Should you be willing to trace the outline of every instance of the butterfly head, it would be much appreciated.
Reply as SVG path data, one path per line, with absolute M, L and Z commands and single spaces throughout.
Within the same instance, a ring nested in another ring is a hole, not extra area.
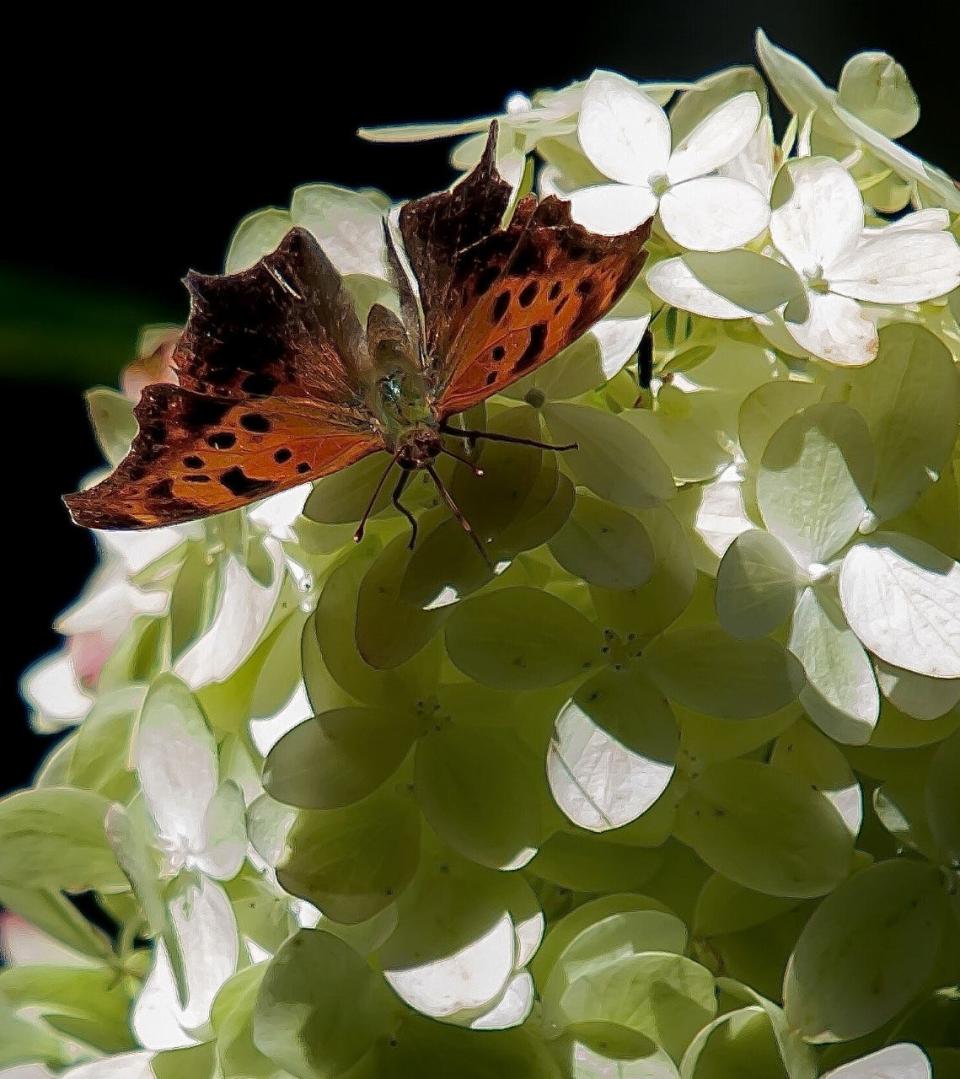
M 441 453 L 443 448 L 441 438 L 437 429 L 426 425 L 420 425 L 405 433 L 398 443 L 396 459 L 399 467 L 407 471 L 429 467 Z

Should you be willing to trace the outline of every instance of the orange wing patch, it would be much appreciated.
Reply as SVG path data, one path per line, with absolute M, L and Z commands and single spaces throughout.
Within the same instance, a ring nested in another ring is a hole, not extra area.
M 643 248 L 650 231 L 649 222 L 620 237 L 595 235 L 571 220 L 569 204 L 551 197 L 535 207 L 517 207 L 525 222 L 509 261 L 498 275 L 473 275 L 473 288 L 462 290 L 467 311 L 446 361 L 449 373 L 436 401 L 442 418 L 467 409 L 541 366 L 570 344 L 610 311 L 639 273 L 647 255 Z
M 451 190 L 411 202 L 401 208 L 399 223 L 409 261 L 418 284 L 425 322 L 423 348 L 432 385 L 432 402 L 440 420 L 475 405 L 550 360 L 607 313 L 638 275 L 646 257 L 643 249 L 651 228 L 648 221 L 626 235 L 597 235 L 572 221 L 569 204 L 551 196 L 539 203 L 533 194 L 519 200 L 506 225 L 504 219 L 513 192 L 495 168 L 497 125 L 493 123 L 482 158 L 474 170 Z
M 212 398 L 167 383 L 147 387 L 135 411 L 140 429 L 126 458 L 108 478 L 89 490 L 64 497 L 75 523 L 97 529 L 140 529 L 180 523 L 241 507 L 270 495 L 338 470 L 383 447 L 383 441 L 361 414 L 352 415 L 345 409 L 274 398 L 241 401 Z

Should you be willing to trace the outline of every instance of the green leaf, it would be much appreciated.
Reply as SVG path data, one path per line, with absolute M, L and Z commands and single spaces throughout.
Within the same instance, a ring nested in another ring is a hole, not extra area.
M 838 87 L 838 103 L 882 134 L 895 139 L 905 135 L 916 126 L 920 113 L 917 97 L 903 67 L 887 54 L 882 52 L 861 52 L 850 58 L 842 70 Z
M 531 961 L 531 969 L 539 988 L 545 986 L 559 958 L 571 943 L 590 927 L 606 920 L 612 915 L 634 911 L 655 911 L 666 914 L 671 913 L 665 905 L 649 897 L 632 893 L 615 893 L 584 902 L 551 926 L 543 942 Z
M 779 896 L 774 896 L 747 888 L 715 872 L 707 881 L 697 897 L 693 927 L 694 934 L 699 937 L 706 938 L 742 931 L 764 923 L 796 907 L 800 900 Z
M 268 964 L 259 964 L 240 971 L 227 981 L 218 994 L 210 1018 L 217 1038 L 214 1043 L 223 1079 L 275 1079 L 277 1066 L 258 1049 L 253 1040 L 253 1016 L 262 981 L 268 969 Z
M 91 423 L 99 446 L 109 464 L 114 467 L 125 457 L 138 430 L 137 423 L 133 415 L 133 401 L 117 391 L 106 387 L 96 387 L 86 392 L 85 396 Z
M 355 632 L 356 646 L 365 662 L 379 670 L 394 669 L 409 661 L 425 648 L 446 619 L 447 610 L 426 610 L 405 601 L 401 595 L 404 577 L 412 557 L 408 535 L 401 534 L 385 547 L 364 576 L 357 597 Z
M 89 791 L 59 787 L 21 791 L 0 801 L 0 885 L 79 892 L 91 890 L 120 891 L 126 887 L 126 881 L 108 844 L 104 829 L 104 820 L 110 803 L 101 796 Z
M 798 777 L 757 761 L 733 760 L 711 766 L 690 787 L 678 810 L 676 835 L 691 846 L 709 866 L 738 884 L 770 895 L 797 898 L 826 895 L 849 874 L 853 850 L 852 836 L 828 799 Z
M 764 636 L 779 628 L 793 612 L 797 589 L 797 566 L 790 554 L 774 536 L 760 530 L 751 530 L 738 535 L 723 556 L 717 573 L 716 594 L 716 607 L 719 620 L 727 631 L 736 637 L 747 638 Z
M 240 223 L 233 234 L 225 260 L 225 273 L 235 273 L 253 266 L 259 259 L 275 250 L 286 234 L 294 226 L 288 211 L 272 207 L 256 211 L 246 216 Z
M 110 941 L 101 930 L 89 922 L 71 902 L 58 891 L 47 889 L 35 889 L 4 884 L 0 886 L 0 903 L 7 910 L 19 915 L 38 929 L 70 948 L 83 954 L 99 959 L 107 957 L 112 951 Z
M 847 372 L 852 386 L 848 403 L 864 415 L 876 449 L 876 474 L 870 506 L 881 519 L 888 519 L 908 509 L 925 489 L 929 488 L 948 464 L 960 421 L 960 382 L 951 352 L 939 338 L 920 325 L 898 321 L 879 330 L 880 351 L 876 362 Z
M 868 742 L 880 715 L 880 696 L 872 666 L 862 645 L 846 622 L 836 601 L 823 590 L 807 587 L 801 593 L 792 622 L 788 647 L 802 664 L 807 681 L 800 693 L 800 700 L 811 719 L 828 735 L 841 743 L 858 745 Z
M 599 409 L 564 403 L 550 403 L 544 407 L 543 414 L 552 436 L 560 443 L 578 443 L 578 449 L 565 452 L 564 463 L 578 483 L 585 486 L 602 498 L 630 508 L 649 508 L 671 498 L 675 492 L 673 477 L 668 467 L 644 435 L 619 418 Z
M 390 1024 L 391 1002 L 388 987 L 347 944 L 322 930 L 302 930 L 282 947 L 269 964 L 260 987 L 253 1020 L 253 1042 L 259 1051 L 299 1079 L 335 1079 L 359 1061 L 375 1039 L 386 1033 Z
M 411 747 L 416 731 L 413 714 L 401 707 L 395 710 L 356 707 L 338 709 L 322 713 L 293 728 L 272 749 L 264 765 L 263 784 L 268 793 L 281 802 L 311 809 L 332 809 L 349 805 L 367 796 L 397 770 Z
M 366 704 L 393 707 L 399 701 L 413 701 L 432 692 L 436 684 L 439 654 L 432 648 L 426 648 L 400 666 L 386 670 L 374 669 L 359 654 L 353 633 L 343 631 L 356 624 L 358 591 L 370 564 L 370 559 L 362 549 L 330 573 L 323 587 L 314 616 L 304 626 L 304 677 L 311 702 L 318 713 L 349 702 L 342 700 L 331 700 L 326 677 L 327 672 L 350 696 Z M 318 646 L 324 669 L 306 659 L 311 647 L 310 636 Z
M 150 1061 L 150 1067 L 156 1079 L 210 1079 L 217 1060 L 216 1045 L 211 1041 L 184 1048 L 162 1051 L 154 1055 Z
M 547 774 L 553 796 L 562 811 L 576 825 L 598 833 L 621 827 L 646 813 L 664 793 L 674 773 L 679 738 L 676 719 L 667 701 L 636 666 L 624 670 L 606 669 L 587 681 L 563 707 L 557 716 L 547 758 Z
M 420 825 L 419 812 L 410 794 L 396 794 L 384 788 L 346 808 L 322 811 L 302 810 L 286 839 L 286 854 L 278 869 L 278 879 L 286 890 L 311 901 L 333 920 L 351 924 L 364 921 L 386 908 L 411 880 L 417 866 Z
M 646 531 L 636 517 L 607 502 L 582 494 L 577 499 L 570 517 L 550 542 L 551 552 L 560 564 L 571 574 L 597 586 L 613 589 L 629 589 L 644 586 L 652 575 L 655 557 L 652 543 Z
M 455 608 L 446 626 L 446 645 L 451 660 L 461 671 L 485 685 L 506 689 L 533 689 L 562 683 L 590 668 L 599 658 L 599 633 L 575 608 L 549 593 L 530 588 L 504 588 L 469 599 Z
M 673 386 L 664 384 L 658 393 L 656 410 L 637 408 L 623 413 L 624 420 L 645 435 L 667 464 L 678 484 L 708 480 L 718 475 L 730 462 L 730 455 L 718 440 L 718 432 L 712 428 L 713 416 L 704 417 L 703 398 L 694 398 Z
M 716 1014 L 715 979 L 704 967 L 680 955 L 652 951 L 616 960 L 573 981 L 561 998 L 560 1007 L 570 1023 L 602 1021 L 617 1024 L 644 1035 L 663 1048 L 675 1060 L 679 1059 L 694 1036 Z
M 786 421 L 804 409 L 820 402 L 825 388 L 816 382 L 785 381 L 764 382 L 747 395 L 740 406 L 738 421 L 739 440 L 744 453 L 753 462 L 759 462 L 772 436 Z
M 779 737 L 769 758 L 770 763 L 800 777 L 825 795 L 843 819 L 852 835 L 858 835 L 863 819 L 863 800 L 859 782 L 843 753 L 835 743 L 824 735 L 811 724 L 801 721 Z
M 755 1005 L 728 1012 L 709 1023 L 693 1039 L 683 1057 L 680 1069 L 681 1079 L 722 1079 L 727 1076 L 735 1075 L 744 1079 L 773 1079 L 787 1076 L 769 1018 L 762 1007 Z
M 322 524 L 342 524 L 359 522 L 388 463 L 388 458 L 379 454 L 371 454 L 361 460 L 317 481 L 306 501 L 303 512 L 308 519 Z M 389 505 L 392 486 L 388 481 L 382 487 L 373 504 L 372 516 L 376 516 Z
M 71 1062 L 71 1056 L 65 1044 L 48 1029 L 17 1015 L 14 1009 L 6 1006 L 4 1001 L 0 999 L 0 1068 L 4 1069 L 21 1063 L 38 1062 L 54 1068 L 62 1068 Z
M 688 535 L 672 511 L 664 507 L 640 512 L 637 516 L 653 544 L 655 559 L 652 577 L 645 585 L 628 591 L 591 588 L 591 595 L 601 625 L 615 630 L 624 638 L 633 632 L 642 643 L 670 625 L 691 601 L 697 577 L 696 568 Z
M 632 846 L 590 834 L 557 832 L 542 844 L 537 855 L 528 866 L 529 872 L 564 888 L 582 892 L 637 891 L 658 871 L 664 859 L 660 850 Z
M 510 869 L 525 864 L 535 853 L 542 837 L 539 792 L 542 765 L 533 752 L 512 729 L 502 729 L 448 718 L 438 713 L 434 729 L 428 730 L 418 744 L 416 753 L 415 784 L 418 802 L 427 821 L 442 839 L 467 858 L 495 869 Z
M 129 766 L 131 736 L 145 695 L 141 686 L 133 686 L 102 694 L 95 702 L 78 731 L 67 771 L 67 779 L 71 785 L 96 791 L 111 799 L 126 801 L 134 794 L 135 781 Z
M 626 956 L 650 952 L 663 952 L 682 955 L 687 947 L 687 929 L 675 915 L 651 909 L 615 912 L 587 926 L 573 938 L 556 958 L 549 980 L 542 985 L 541 994 L 548 1022 L 554 1021 L 562 1025 L 563 1019 L 555 1013 L 565 992 L 574 981 Z
M 764 452 L 757 480 L 757 502 L 767 528 L 790 549 L 800 566 L 824 562 L 849 540 L 864 517 L 874 474 L 874 454 L 869 431 L 860 413 L 843 404 L 822 404 L 810 406 L 784 423 L 771 438 Z
M 872 1032 L 902 1011 L 926 982 L 937 957 L 948 917 L 946 898 L 935 866 L 899 859 L 876 864 L 851 877 L 821 903 L 803 929 L 788 967 L 784 987 L 786 1020 L 810 1042 L 821 1043 L 853 1039 Z
M 787 1023 L 783 1010 L 771 1001 L 748 986 L 729 978 L 717 978 L 718 991 L 745 1002 L 758 1005 L 765 1011 L 778 1046 L 780 1057 L 789 1079 L 814 1079 L 818 1073 L 817 1058 L 814 1050 L 803 1041 L 796 1032 Z
M 50 1026 L 105 1053 L 116 1053 L 137 1047 L 128 1021 L 131 1004 L 129 980 L 120 980 L 113 969 L 106 967 L 88 969 L 45 965 L 9 966 L 0 971 L 0 999 L 4 998 L 19 1009 L 29 1008 L 32 1013 L 42 1015 Z
M 685 252 L 682 258 L 696 278 L 709 289 L 748 311 L 762 314 L 796 299 L 805 301 L 805 288 L 799 276 L 793 268 L 778 261 L 745 249 L 739 249 L 721 252 Z
M 931 763 L 926 790 L 926 806 L 931 830 L 944 859 L 955 868 L 960 867 L 960 772 L 960 734 L 955 733 L 940 745 Z
M 657 638 L 644 652 L 643 663 L 650 678 L 671 701 L 705 714 L 721 717 L 745 719 L 770 715 L 795 700 L 804 680 L 796 659 L 778 643 L 768 638 L 747 641 L 730 636 L 718 627 L 696 626 L 671 631 Z

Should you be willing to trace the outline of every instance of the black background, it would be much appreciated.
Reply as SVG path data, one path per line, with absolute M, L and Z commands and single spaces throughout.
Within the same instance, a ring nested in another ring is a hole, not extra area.
M 880 4 L 697 2 L 659 3 L 451 4 L 435 12 L 422 5 L 384 9 L 358 1 L 353 5 L 314 5 L 307 14 L 288 5 L 266 5 L 199 25 L 199 8 L 128 7 L 129 23 L 102 14 L 71 23 L 49 8 L 29 31 L 7 34 L 4 64 L 4 204 L 0 264 L 36 288 L 40 301 L 33 326 L 41 333 L 46 290 L 80 289 L 138 304 L 153 321 L 181 319 L 186 309 L 179 280 L 188 267 L 217 272 L 232 228 L 244 214 L 267 204 L 286 205 L 292 187 L 313 180 L 382 188 L 395 199 L 425 193 L 450 182 L 446 143 L 394 146 L 364 144 L 353 134 L 359 125 L 459 118 L 497 111 L 509 92 L 564 84 L 606 66 L 640 79 L 695 78 L 726 65 L 753 62 L 753 31 L 758 24 L 835 86 L 843 61 L 860 49 L 885 49 L 903 63 L 921 99 L 922 121 L 903 142 L 954 175 L 960 174 L 956 66 L 960 17 L 935 4 L 916 14 L 906 5 L 886 20 Z M 0 386 L 4 407 L 4 516 L 6 592 L 2 679 L 6 746 L 0 760 L 0 790 L 26 784 L 48 743 L 28 732 L 16 682 L 23 667 L 57 644 L 50 620 L 75 596 L 94 563 L 90 537 L 71 526 L 58 497 L 99 461 L 84 414 L 81 377 L 65 354 L 57 376 L 33 374 L 14 337 L 0 349 Z M 124 323 L 118 330 L 123 346 L 103 359 L 103 370 L 115 372 L 134 339 Z

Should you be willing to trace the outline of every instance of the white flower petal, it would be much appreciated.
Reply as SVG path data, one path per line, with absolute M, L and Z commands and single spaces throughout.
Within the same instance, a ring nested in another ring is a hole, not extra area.
M 719 174 L 732 178 L 742 180 L 753 185 L 769 200 L 774 178 L 774 148 L 772 122 L 768 116 L 763 116 L 753 136 L 740 153 L 719 169 Z
M 494 1030 L 511 1028 L 523 1023 L 532 1010 L 534 994 L 534 985 L 532 977 L 526 972 L 519 972 L 508 984 L 502 996 L 492 1009 L 470 1023 L 472 1029 Z
M 711 176 L 686 181 L 670 188 L 660 199 L 660 215 L 664 228 L 677 243 L 691 250 L 722 251 L 741 246 L 760 234 L 766 227 L 770 217 L 768 201 L 755 187 L 745 182 L 727 177 Z
M 514 968 L 516 943 L 512 919 L 506 912 L 487 932 L 455 953 L 409 969 L 384 971 L 385 978 L 401 998 L 414 1009 L 433 1018 L 446 1018 L 483 1007 L 498 997 L 505 987 Z
M 864 317 L 856 301 L 842 296 L 810 292 L 808 296 L 810 312 L 807 320 L 802 323 L 785 322 L 785 326 L 794 339 L 810 353 L 837 365 L 860 366 L 871 362 L 877 355 L 879 342 L 875 325 Z
M 654 215 L 657 208 L 657 199 L 647 187 L 615 184 L 593 186 L 577 190 L 569 196 L 572 217 L 575 221 L 594 232 L 606 235 L 616 235 L 631 231 Z
M 673 184 L 711 173 L 738 155 L 749 142 L 757 129 L 761 114 L 761 106 L 756 94 L 750 91 L 737 95 L 723 103 L 706 116 L 674 149 L 667 168 L 667 178 Z
M 238 559 L 231 555 L 225 568 L 218 609 L 205 633 L 190 646 L 176 662 L 174 671 L 194 689 L 209 683 L 225 681 L 246 659 L 259 641 L 272 613 L 283 582 L 282 554 L 278 544 L 271 540 L 264 545 L 273 562 L 273 581 L 268 585 L 260 585 Z
M 31 722 L 35 728 L 46 732 L 55 731 L 80 722 L 86 715 L 93 703 L 92 698 L 83 691 L 78 679 L 69 650 L 65 648 L 38 661 L 24 675 L 21 682 L 21 693 L 33 711 Z
M 862 241 L 857 249 L 830 267 L 829 286 L 835 292 L 857 299 L 874 302 L 895 304 L 919 302 L 949 293 L 960 284 L 960 248 L 951 233 L 918 229 L 899 231 L 894 229 L 875 234 Z
M 62 1074 L 60 1079 L 154 1079 L 155 1074 L 150 1063 L 153 1053 L 149 1051 L 135 1051 L 92 1061 L 72 1068 Z
M 162 940 L 157 942 L 154 964 L 134 1007 L 132 1025 L 140 1043 L 148 1049 L 160 1050 L 184 1047 L 197 1043 L 189 1032 L 201 1028 L 207 1023 L 213 1001 L 223 984 L 235 972 L 239 951 L 239 941 L 235 917 L 229 900 L 221 887 L 208 879 L 202 877 L 200 887 L 176 898 L 170 905 L 170 914 L 184 960 L 188 993 L 186 1009 L 180 1007 L 166 946 Z
M 919 1046 L 911 1043 L 896 1043 L 843 1065 L 824 1074 L 823 1079 L 892 1079 L 932 1079 L 933 1073 L 929 1060 Z
M 917 181 L 930 189 L 947 209 L 955 213 L 960 212 L 960 194 L 950 177 L 874 129 L 839 105 L 834 105 L 833 112 L 880 160 L 891 167 L 899 176 Z
M 710 318 L 731 320 L 752 317 L 752 312 L 735 304 L 707 288 L 692 272 L 681 256 L 659 262 L 650 269 L 645 278 L 651 291 L 671 306 Z
M 203 534 L 203 526 L 198 522 L 191 522 L 186 524 L 142 531 L 98 531 L 96 535 L 106 550 L 119 556 L 131 577 L 190 538 L 197 538 Z
M 770 218 L 771 235 L 777 248 L 799 272 L 814 275 L 857 246 L 864 223 L 862 198 L 854 180 L 843 167 L 831 159 L 819 158 L 806 158 L 800 161 L 788 162 L 780 174 L 774 187 L 774 200 L 782 183 L 789 192 L 785 201 L 774 209 Z
M 282 541 L 295 539 L 293 527 L 300 515 L 307 497 L 313 488 L 307 483 L 269 497 L 258 503 L 248 512 L 249 519 L 269 532 L 273 536 Z
M 209 805 L 217 790 L 218 760 L 215 740 L 198 705 L 184 685 L 167 674 L 153 684 L 143 705 L 134 748 L 134 757 L 143 795 L 160 837 L 182 852 L 202 850 L 206 842 L 205 819 Z
M 607 317 L 596 324 L 591 331 L 598 343 L 604 377 L 609 380 L 619 372 L 635 353 L 650 321 L 650 314 L 637 318 L 623 318 Z
M 212 878 L 219 880 L 231 880 L 239 871 L 245 858 L 247 843 L 244 796 L 239 786 L 228 780 L 221 784 L 208 806 L 204 821 L 205 845 L 203 852 L 195 859 L 197 868 Z
M 624 184 L 647 184 L 652 176 L 664 174 L 669 160 L 671 144 L 670 126 L 665 113 L 635 84 L 619 75 L 604 71 L 594 73 L 585 87 L 578 125 L 579 141 L 587 157 L 605 175 Z
M 937 232 L 949 228 L 950 222 L 950 216 L 947 210 L 940 208 L 930 208 L 912 212 L 894 222 L 875 228 L 869 227 L 864 230 L 864 238 L 877 235 L 888 235 L 894 232 L 920 230 L 932 232 Z

